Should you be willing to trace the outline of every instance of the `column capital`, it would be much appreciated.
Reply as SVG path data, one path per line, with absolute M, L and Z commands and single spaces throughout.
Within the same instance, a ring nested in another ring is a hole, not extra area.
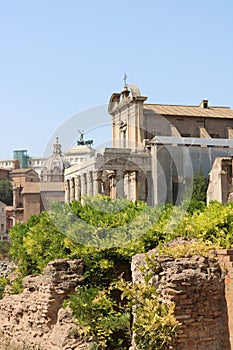
M 93 180 L 96 181 L 101 181 L 102 179 L 102 175 L 103 171 L 101 170 L 95 170 L 93 171 L 92 172 Z
M 86 182 L 87 180 L 86 173 L 82 173 L 81 176 L 81 182 L 87 183 Z
M 102 179 L 103 171 L 99 170 L 94 170 L 93 172 L 92 170 L 93 186 L 93 195 L 101 194 L 102 192 Z

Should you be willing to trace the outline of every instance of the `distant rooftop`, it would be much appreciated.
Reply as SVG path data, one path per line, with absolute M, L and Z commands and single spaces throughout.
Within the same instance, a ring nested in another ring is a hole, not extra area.
M 209 107 L 195 106 L 174 105 L 158 104 L 144 104 L 144 110 L 152 110 L 157 114 L 169 116 L 169 115 L 174 116 L 206 117 L 217 118 L 228 118 L 233 119 L 233 110 L 229 107 L 207 106 Z

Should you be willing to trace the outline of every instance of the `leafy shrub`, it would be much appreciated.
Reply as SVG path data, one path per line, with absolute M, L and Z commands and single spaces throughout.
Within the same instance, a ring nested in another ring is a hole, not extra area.
M 180 236 L 193 237 L 205 241 L 209 241 L 216 244 L 220 247 L 225 248 L 230 248 L 233 244 L 233 203 L 229 203 L 225 205 L 220 204 L 219 202 L 213 201 L 205 208 L 202 212 L 196 211 L 192 214 L 186 214 L 176 227 L 173 233 L 174 237 Z
M 31 216 L 29 220 L 24 224 L 18 224 L 13 227 L 10 232 L 11 242 L 12 240 L 11 251 L 11 257 L 20 265 L 21 271 L 25 274 L 41 273 L 48 262 L 56 258 L 62 258 L 67 256 L 70 251 L 66 249 L 64 237 L 57 229 L 46 212 L 42 212 L 41 214 L 35 216 Z
M 0 259 L 9 258 L 10 256 L 10 241 L 4 240 L 2 241 L 0 241 Z
M 208 207 L 194 201 L 186 212 L 187 203 L 183 203 L 179 208 L 169 205 L 152 208 L 140 202 L 133 203 L 124 199 L 114 202 L 110 198 L 97 196 L 93 198 L 85 198 L 86 203 L 83 207 L 78 201 L 63 205 L 57 203 L 52 206 L 51 212 L 33 216 L 24 224 L 19 224 L 12 228 L 10 233 L 12 242 L 11 251 L 12 257 L 20 266 L 21 275 L 13 286 L 13 291 L 20 291 L 20 279 L 27 274 L 40 273 L 49 261 L 59 257 L 82 258 L 84 265 L 84 278 L 85 287 L 78 289 L 77 293 L 71 296 L 69 302 L 73 310 L 78 323 L 82 326 L 82 333 L 90 343 L 91 349 L 127 349 L 129 345 L 129 316 L 132 306 L 136 316 L 135 329 L 137 334 L 135 339 L 139 349 L 162 349 L 173 341 L 178 325 L 173 316 L 174 304 L 159 304 L 155 289 L 149 284 L 152 261 L 147 261 L 145 284 L 134 286 L 130 283 L 130 265 L 131 257 L 137 253 L 143 253 L 158 246 L 161 254 L 173 256 L 189 256 L 193 254 L 207 255 L 209 250 L 220 247 L 229 248 L 233 246 L 233 203 L 223 205 L 213 201 Z M 161 242 L 166 243 L 179 236 L 196 238 L 199 242 L 188 246 L 161 247 Z M 122 286 L 113 283 L 124 272 Z M 1 281 L 0 288 L 1 292 L 6 281 Z
M 98 287 L 89 287 L 91 288 L 86 287 L 79 287 L 76 293 L 70 296 L 70 300 L 65 305 L 69 304 L 73 311 L 76 320 L 81 329 L 81 335 L 94 346 L 94 344 L 98 345 L 102 349 L 125 349 L 125 341 L 130 338 L 130 325 L 129 321 L 130 317 L 129 313 L 125 312 L 121 305 L 116 303 L 110 296 L 107 291 Z
M 139 350 L 145 349 L 146 350 L 150 350 L 167 349 L 169 345 L 173 344 L 179 324 L 176 320 L 174 314 L 174 303 L 162 303 L 158 301 L 158 295 L 155 287 L 146 283 L 133 284 L 122 280 L 115 286 L 122 290 L 122 297 L 128 301 L 128 307 L 133 307 L 134 318 L 133 329 L 135 332 L 134 340 Z

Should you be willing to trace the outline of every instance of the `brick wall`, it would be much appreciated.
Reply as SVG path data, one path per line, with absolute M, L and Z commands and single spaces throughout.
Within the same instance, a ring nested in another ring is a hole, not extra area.
M 230 349 L 233 349 L 233 249 L 230 249 L 226 250 L 218 250 L 212 253 L 218 258 L 219 264 L 221 268 L 224 279 L 224 294 L 226 302 L 227 312 L 227 327 L 229 338 L 230 345 Z
M 152 280 L 158 291 L 162 302 L 174 301 L 176 305 L 175 308 L 175 317 L 181 324 L 178 330 L 176 345 L 172 349 L 179 350 L 231 350 L 230 338 L 231 318 L 233 303 L 233 298 L 231 295 L 233 271 L 231 260 L 233 257 L 233 251 L 229 256 L 229 251 L 220 255 L 219 251 L 215 253 L 215 257 L 207 258 L 196 256 L 189 258 L 181 258 L 177 259 L 161 257 L 155 258 L 157 267 Z M 143 275 L 139 267 L 145 263 L 145 255 L 139 254 L 133 258 L 132 267 L 133 282 L 136 283 L 143 281 Z M 131 350 L 136 350 L 137 348 L 134 343 Z M 218 261 L 217 256 L 220 256 L 220 264 Z M 226 268 L 229 269 L 226 276 Z

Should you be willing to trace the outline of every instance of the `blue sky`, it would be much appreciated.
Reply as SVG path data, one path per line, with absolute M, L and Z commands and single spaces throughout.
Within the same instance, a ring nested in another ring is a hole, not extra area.
M 128 77 L 128 82 L 137 84 L 150 103 L 185 104 L 197 105 L 203 99 L 209 99 L 210 104 L 233 106 L 233 2 L 229 0 L 197 0 L 193 1 L 181 0 L 147 0 L 141 1 L 133 0 L 112 2 L 105 0 L 94 1 L 66 0 L 0 0 L 0 114 L 1 118 L 0 159 L 11 158 L 14 149 L 27 149 L 31 156 L 41 156 L 49 141 L 57 134 L 62 133 L 62 125 L 67 123 L 75 113 L 107 103 L 112 93 L 120 91 L 123 86 L 123 76 L 126 71 Z M 95 118 L 94 127 L 99 123 L 111 121 L 110 117 L 98 118 L 91 113 L 81 113 L 79 119 L 74 122 L 73 133 L 70 137 L 70 144 L 74 143 L 76 129 L 87 130 L 84 118 L 90 118 L 88 127 L 91 128 L 91 119 Z M 95 144 L 111 137 L 106 128 L 99 128 L 96 132 L 86 136 L 96 137 Z

